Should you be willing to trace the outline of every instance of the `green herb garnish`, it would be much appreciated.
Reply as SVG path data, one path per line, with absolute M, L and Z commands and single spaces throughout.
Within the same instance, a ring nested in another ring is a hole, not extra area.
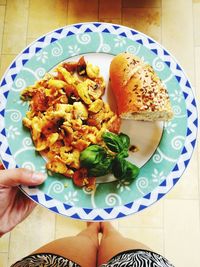
M 102 136 L 102 138 L 107 148 L 107 149 L 101 146 L 97 145 L 92 145 L 87 148 L 81 152 L 80 157 L 81 167 L 87 167 L 89 176 L 96 176 L 96 177 L 105 175 L 112 172 L 117 179 L 134 179 L 139 173 L 139 168 L 125 159 L 128 155 L 128 151 L 130 144 L 130 138 L 126 134 L 122 133 L 118 135 L 114 133 L 109 132 L 105 132 Z
M 89 170 L 88 171 L 89 176 L 96 176 L 96 177 L 105 175 L 111 172 L 112 165 L 112 161 L 113 159 L 107 152 L 104 148 L 98 145 L 92 145 L 88 147 L 85 150 L 81 152 L 80 157 L 81 167 L 85 167 Z

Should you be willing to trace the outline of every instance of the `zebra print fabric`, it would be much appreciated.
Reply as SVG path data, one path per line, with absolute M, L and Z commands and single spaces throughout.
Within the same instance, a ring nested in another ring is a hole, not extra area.
M 17 262 L 10 267 L 59 267 L 79 267 L 81 266 L 77 264 L 68 259 L 64 258 L 64 257 L 53 254 L 48 253 L 48 254 L 43 253 L 41 254 L 37 254 L 28 256 Z
M 169 261 L 160 255 L 156 253 L 150 251 L 142 250 L 130 250 L 132 251 L 127 251 L 120 253 L 112 258 L 108 263 L 100 266 L 101 267 L 175 267 Z M 17 262 L 10 267 L 81 267 L 81 266 L 70 260 L 58 255 L 48 253 L 48 254 L 42 253 L 44 254 L 37 254 L 28 256 Z
M 150 251 L 142 250 L 130 250 L 132 251 L 127 251 L 120 253 L 115 256 L 106 264 L 101 265 L 100 267 L 149 267 L 175 267 L 169 261 L 162 256 L 156 253 Z

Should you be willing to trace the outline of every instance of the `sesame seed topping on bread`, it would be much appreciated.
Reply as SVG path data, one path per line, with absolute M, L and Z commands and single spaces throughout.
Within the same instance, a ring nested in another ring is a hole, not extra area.
M 165 121 L 172 120 L 173 114 L 167 89 L 166 88 L 154 70 L 152 66 L 143 62 L 140 58 L 135 56 L 132 54 L 123 52 L 114 57 L 111 63 L 110 68 L 110 74 L 111 88 L 115 96 L 118 110 L 119 116 L 124 119 L 129 119 L 149 121 L 157 121 L 155 120 Z

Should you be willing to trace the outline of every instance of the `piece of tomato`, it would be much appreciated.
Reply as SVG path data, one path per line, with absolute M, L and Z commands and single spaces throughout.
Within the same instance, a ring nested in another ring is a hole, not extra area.
M 78 169 L 78 170 L 74 172 L 73 176 L 73 180 L 74 184 L 80 187 L 87 186 L 85 187 L 89 188 L 93 189 L 95 184 L 95 177 L 88 177 L 88 172 L 86 168 L 82 168 Z
M 83 55 L 79 60 L 77 66 L 77 71 L 80 76 L 87 74 L 86 73 L 86 63 Z
M 76 72 L 78 63 L 76 62 L 65 62 L 64 64 L 63 62 L 63 67 L 68 71 L 71 73 L 72 73 Z
M 42 112 L 46 111 L 46 110 L 48 107 L 48 102 L 44 92 L 42 91 L 37 91 L 34 96 L 33 96 L 31 105 L 33 110 L 37 112 L 41 111 Z

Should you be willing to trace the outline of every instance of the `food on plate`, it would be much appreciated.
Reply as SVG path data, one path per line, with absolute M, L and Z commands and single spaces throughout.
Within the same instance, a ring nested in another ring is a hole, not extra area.
M 97 167 L 89 170 L 90 176 L 89 178 L 88 169 L 80 165 L 80 156 L 82 152 L 88 149 L 87 153 L 91 154 L 94 149 L 93 145 L 97 145 L 103 148 L 104 142 L 102 136 L 106 131 L 118 133 L 120 126 L 120 118 L 111 110 L 109 105 L 102 100 L 105 88 L 105 83 L 103 78 L 100 74 L 99 68 L 85 61 L 83 56 L 76 62 L 64 62 L 57 66 L 51 73 L 47 73 L 44 78 L 38 81 L 33 85 L 29 86 L 22 91 L 21 98 L 25 101 L 29 101 L 29 109 L 23 119 L 23 125 L 30 129 L 32 137 L 36 150 L 42 153 L 47 159 L 46 168 L 51 171 L 62 174 L 73 179 L 74 183 L 80 186 L 86 186 L 90 187 L 94 186 L 95 180 L 92 176 L 96 176 L 97 172 Z M 100 166 L 105 170 L 106 165 L 110 169 L 109 161 L 107 156 L 105 162 L 101 157 L 101 165 L 99 165 L 99 172 L 101 171 Z
M 110 155 L 109 154 L 105 148 L 99 145 L 92 145 L 88 147 L 85 150 L 81 152 L 80 158 L 80 162 L 81 166 L 87 168 L 88 170 L 88 175 L 91 177 L 96 177 L 105 175 L 111 172 L 112 161 L 113 157 Z
M 134 179 L 139 173 L 139 168 L 125 159 L 128 155 L 128 152 L 130 144 L 130 139 L 127 135 L 123 133 L 117 134 L 109 132 L 105 132 L 102 136 L 104 143 L 104 147 L 97 145 L 92 145 L 87 148 L 83 151 L 81 153 L 80 157 L 80 161 L 81 167 L 88 169 L 88 175 L 91 176 L 96 177 L 108 174 L 112 172 L 117 179 Z
M 110 74 L 111 88 L 115 96 L 117 105 L 118 113 L 121 118 L 125 119 L 129 119 L 149 121 L 154 121 L 158 120 L 167 121 L 173 118 L 173 114 L 169 97 L 167 90 L 161 80 L 156 73 L 152 67 L 144 62 L 138 57 L 134 56 L 133 54 L 124 52 L 119 54 L 113 58 L 110 67 Z

